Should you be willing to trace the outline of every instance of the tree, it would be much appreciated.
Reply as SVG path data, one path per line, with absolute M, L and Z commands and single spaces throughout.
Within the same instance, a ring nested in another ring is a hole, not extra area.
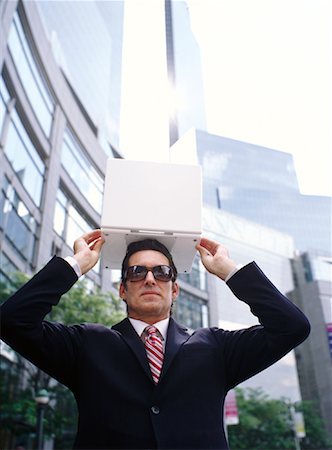
M 70 448 L 76 431 L 77 410 L 75 400 L 71 392 L 65 387 L 61 385 L 20 356 L 15 354 L 16 364 L 6 363 L 2 370 L 2 374 L 0 386 L 0 392 L 2 404 L 2 434 L 0 434 L 0 448 L 7 448 L 12 445 L 11 436 L 22 436 L 27 433 L 35 430 L 36 422 L 36 416 L 34 396 L 38 389 L 45 388 L 50 392 L 51 400 L 45 418 L 45 433 L 55 437 L 55 448 L 60 449 Z M 106 326 L 110 326 L 124 318 L 125 314 L 122 305 L 122 300 L 112 293 L 103 293 L 97 288 L 94 293 L 88 290 L 85 280 L 76 283 L 62 298 L 59 304 L 54 308 L 47 318 L 47 320 L 60 322 L 67 325 L 88 322 L 100 323 Z M 20 273 L 13 274 L 11 283 L 0 283 L 0 302 L 4 301 L 14 292 L 28 280 L 27 275 Z
M 323 424 L 318 408 L 316 404 L 308 401 L 304 401 L 296 405 L 296 409 L 303 413 L 306 431 L 306 436 L 301 442 L 301 449 L 306 450 L 310 450 L 325 449 L 332 450 L 332 439 L 324 428 Z
M 296 448 L 295 444 L 293 426 L 290 410 L 290 401 L 284 398 L 278 399 L 271 399 L 261 388 L 256 389 L 248 388 L 244 389 L 236 388 L 236 392 L 237 404 L 239 412 L 239 425 L 228 426 L 228 434 L 230 446 L 232 450 L 244 449 L 257 450 L 255 449 L 273 450 L 280 449 L 291 450 Z M 331 444 L 324 430 L 323 423 L 316 410 L 310 402 L 298 402 L 295 406 L 298 411 L 303 411 L 305 420 L 307 437 L 301 443 L 301 449 L 330 449 Z

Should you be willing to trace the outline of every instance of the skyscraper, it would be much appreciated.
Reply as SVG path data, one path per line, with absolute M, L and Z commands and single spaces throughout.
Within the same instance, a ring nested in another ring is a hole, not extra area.
M 36 3 L 9 1 L 1 3 L 1 15 L 6 33 L 4 40 L 6 44 L 1 61 L 1 119 L 0 126 L 2 151 L 0 157 L 1 193 L 0 200 L 1 216 L 0 225 L 1 247 L 1 279 L 8 279 L 11 272 L 17 270 L 32 274 L 54 254 L 63 255 L 70 254 L 74 239 L 87 230 L 98 226 L 100 221 L 106 154 L 99 142 L 97 128 L 75 93 L 72 86 L 57 65 L 47 40 Z M 106 287 L 109 282 L 97 266 L 88 277 L 92 283 Z M 112 147 L 108 144 L 108 154 L 112 156 Z
M 283 294 L 293 289 L 293 283 L 290 259 L 292 258 L 294 250 L 294 241 L 289 235 L 247 220 L 214 207 L 205 206 L 204 211 L 204 234 L 221 243 L 227 248 L 232 258 L 238 263 L 246 264 L 254 260 Z M 226 284 L 216 277 L 207 274 L 207 288 L 209 300 L 210 326 L 216 326 L 228 330 L 242 329 L 257 324 L 257 320 L 251 313 L 248 306 L 244 303 L 236 299 Z M 294 401 L 299 401 L 300 397 L 294 354 L 292 351 L 271 367 L 244 382 L 241 386 L 246 387 L 262 388 L 267 394 L 274 398 L 286 397 Z
M 120 104 L 121 97 L 122 45 L 123 39 L 124 1 L 54 2 L 43 0 L 36 1 L 41 15 L 48 38 L 58 62 L 79 98 L 88 112 L 99 133 L 110 141 L 117 148 L 119 143 Z
M 189 7 L 185 1 L 181 1 L 165 0 L 166 45 L 167 57 L 167 68 L 170 87 L 173 95 L 173 107 L 170 113 L 170 146 L 172 145 L 191 128 L 194 127 L 202 130 L 206 130 L 206 121 L 204 103 L 204 91 L 200 50 L 194 34 L 191 28 Z
M 292 155 L 284 152 L 211 134 L 201 130 L 191 130 L 187 135 L 182 137 L 173 152 L 175 159 L 181 157 L 174 154 L 183 152 L 180 141 L 191 141 L 186 147 L 191 147 L 185 158 L 196 158 L 203 168 L 203 201 L 205 205 L 210 205 L 260 224 L 270 227 L 293 236 L 295 243 L 295 248 L 302 251 L 312 250 L 319 251 L 322 255 L 331 254 L 331 211 L 332 201 L 331 197 L 302 195 L 299 189 Z

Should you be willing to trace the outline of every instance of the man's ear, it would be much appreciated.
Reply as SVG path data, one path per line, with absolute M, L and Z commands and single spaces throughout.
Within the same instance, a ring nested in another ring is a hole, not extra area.
M 126 290 L 125 286 L 122 281 L 120 284 L 119 291 L 119 296 L 124 300 L 126 300 Z
M 175 301 L 179 294 L 179 286 L 177 282 L 173 282 L 172 285 L 172 300 Z

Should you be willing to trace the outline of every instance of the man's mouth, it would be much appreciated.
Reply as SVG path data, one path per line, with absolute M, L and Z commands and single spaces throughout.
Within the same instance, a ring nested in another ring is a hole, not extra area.
M 145 291 L 141 294 L 144 295 L 160 295 L 159 292 L 155 291 Z

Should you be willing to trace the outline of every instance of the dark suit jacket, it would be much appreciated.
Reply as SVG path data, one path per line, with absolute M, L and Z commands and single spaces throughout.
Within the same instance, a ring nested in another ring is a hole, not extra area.
M 228 390 L 275 362 L 306 338 L 309 332 L 309 324 L 304 315 L 272 285 L 255 263 L 245 266 L 229 280 L 228 285 L 239 299 L 248 303 L 254 315 L 258 316 L 261 324 L 250 328 L 231 332 L 215 328 L 198 329 L 191 335 L 181 326 L 170 318 L 163 369 L 159 383 L 156 387 L 152 380 L 143 344 L 127 318 L 110 329 L 99 324 L 84 324 L 68 326 L 43 320 L 45 316 L 77 279 L 73 270 L 63 259 L 55 257 L 36 275 L 1 307 L 2 339 L 14 349 L 50 375 L 71 389 L 77 401 L 79 414 L 79 421 L 75 449 L 153 449 L 228 449 L 223 428 L 223 401 Z

